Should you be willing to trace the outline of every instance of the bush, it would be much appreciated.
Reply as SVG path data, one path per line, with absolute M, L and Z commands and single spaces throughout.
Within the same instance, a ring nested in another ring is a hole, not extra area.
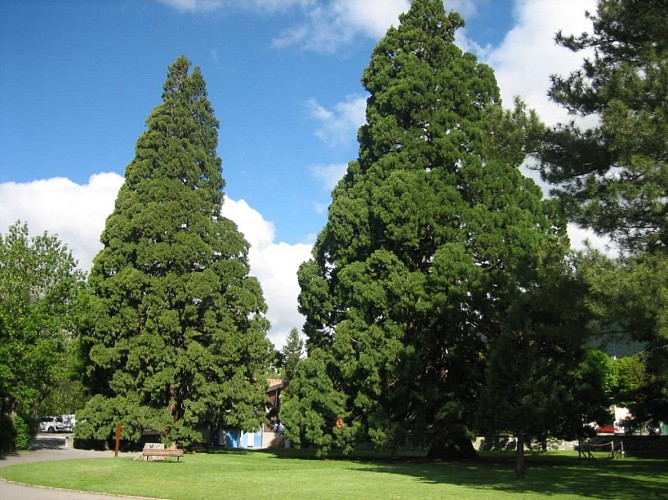
M 14 426 L 16 434 L 15 441 L 15 450 L 26 450 L 31 449 L 34 440 L 39 428 L 39 424 L 38 420 L 33 418 L 19 415 L 14 417 Z
M 33 418 L 19 415 L 12 417 L 8 415 L 0 415 L 0 455 L 17 450 L 27 450 L 31 448 L 34 439 L 39 429 L 39 424 L 38 420 Z

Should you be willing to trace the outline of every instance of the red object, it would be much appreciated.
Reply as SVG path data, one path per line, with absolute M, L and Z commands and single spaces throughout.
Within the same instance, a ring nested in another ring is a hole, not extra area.
M 596 430 L 599 433 L 616 433 L 620 431 L 620 429 L 613 426 L 607 426 L 603 427 L 597 427 Z

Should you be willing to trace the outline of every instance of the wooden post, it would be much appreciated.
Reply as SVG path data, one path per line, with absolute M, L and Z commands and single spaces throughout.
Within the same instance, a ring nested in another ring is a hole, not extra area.
M 119 422 L 116 426 L 115 441 L 115 459 L 116 457 L 117 459 L 120 447 L 121 428 L 121 424 Z

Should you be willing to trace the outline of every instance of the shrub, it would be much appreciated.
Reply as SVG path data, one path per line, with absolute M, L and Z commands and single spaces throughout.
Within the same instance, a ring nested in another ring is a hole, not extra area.
M 37 419 L 25 416 L 16 415 L 13 422 L 15 431 L 15 442 L 14 446 L 16 450 L 26 450 L 31 449 L 34 440 L 39 428 L 39 423 Z

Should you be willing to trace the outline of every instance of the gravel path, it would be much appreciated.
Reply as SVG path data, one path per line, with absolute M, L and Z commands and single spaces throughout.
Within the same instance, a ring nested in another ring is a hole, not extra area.
M 8 455 L 0 458 L 0 468 L 16 464 L 45 461 L 84 458 L 98 458 L 113 457 L 113 451 L 100 451 L 80 450 L 65 446 L 67 437 L 71 438 L 71 435 L 59 434 L 41 434 L 37 437 L 34 451 Z M 8 482 L 0 479 L 0 500 L 87 500 L 117 500 L 121 498 L 137 498 L 81 492 L 51 488 L 31 486 Z M 138 453 L 122 453 L 118 456 L 135 457 Z

